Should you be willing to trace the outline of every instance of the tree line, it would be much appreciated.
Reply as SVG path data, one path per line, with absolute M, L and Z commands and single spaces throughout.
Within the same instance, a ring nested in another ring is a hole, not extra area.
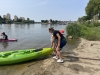
M 89 1 L 86 7 L 85 8 L 86 16 L 84 16 L 78 19 L 78 21 L 82 21 L 83 19 L 83 21 L 87 20 L 96 19 L 96 20 L 100 19 L 100 0 L 89 0 Z
M 41 20 L 41 23 L 49 23 L 56 24 L 60 22 L 58 20 L 54 20 L 50 19 L 51 20 Z

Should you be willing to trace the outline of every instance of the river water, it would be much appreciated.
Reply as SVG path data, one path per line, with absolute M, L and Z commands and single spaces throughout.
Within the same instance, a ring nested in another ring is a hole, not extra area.
M 66 25 L 49 25 L 37 24 L 10 24 L 12 25 L 8 24 L 3 24 L 1 25 L 0 26 L 0 32 L 5 32 L 8 36 L 10 38 L 16 38 L 19 40 L 16 42 L 0 42 L 0 51 L 14 50 L 18 49 L 18 50 L 20 49 L 33 48 L 37 48 L 46 47 L 49 43 L 50 45 L 50 38 L 51 36 L 49 32 L 48 33 L 48 28 L 51 26 L 52 26 L 56 29 L 58 30 L 61 29 L 65 29 Z
M 1 25 L 0 23 L 0 32 L 5 32 L 8 36 L 10 38 L 15 38 L 19 40 L 16 42 L 0 42 L 0 52 L 2 51 L 17 50 L 23 49 L 36 48 L 50 47 L 51 34 L 48 32 L 48 28 L 51 26 L 55 27 L 53 28 L 57 30 L 64 29 L 65 31 L 65 36 L 64 34 L 65 38 L 67 34 L 66 35 L 66 31 L 65 29 L 67 25 L 54 25 L 46 24 L 48 25 L 44 24 L 3 24 Z M 22 65 L 23 64 L 17 64 L 17 67 L 16 65 L 12 66 L 11 65 L 7 66 L 0 66 L 0 75 L 18 75 L 13 73 L 15 72 L 12 72 L 12 70 L 14 71 L 18 71 L 19 73 L 19 69 L 22 70 L 23 70 L 23 68 L 26 69 L 24 67 L 28 64 L 30 63 L 28 63 L 24 65 L 24 63 L 22 68 Z M 63 50 L 70 50 L 78 46 L 79 42 L 79 40 L 67 40 L 68 42 L 66 46 L 65 46 Z M 1 35 L 0 38 L 2 37 Z M 10 72 L 9 74 L 7 73 Z

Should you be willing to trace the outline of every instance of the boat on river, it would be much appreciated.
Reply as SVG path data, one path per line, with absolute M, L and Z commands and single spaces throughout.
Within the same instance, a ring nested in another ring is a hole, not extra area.
M 42 57 L 47 56 L 51 54 L 52 54 L 52 53 L 54 49 L 52 48 L 42 48 L 38 49 L 28 49 L 20 50 L 16 50 L 10 51 L 0 52 L 0 65 L 6 65 L 15 64 L 27 61 L 35 59 Z
M 9 40 L 0 39 L 0 42 L 11 42 L 18 41 L 18 39 L 12 38 L 7 39 Z

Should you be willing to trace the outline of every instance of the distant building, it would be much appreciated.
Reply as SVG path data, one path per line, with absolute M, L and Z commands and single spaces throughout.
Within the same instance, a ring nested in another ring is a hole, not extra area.
M 10 20 L 11 18 L 10 19 L 10 15 L 11 14 L 7 13 L 6 19 Z
M 24 21 L 26 19 L 24 17 L 20 17 L 20 19 Z
M 20 19 L 23 19 L 21 16 Z
M 14 19 L 14 21 L 18 21 L 18 18 L 15 14 Z
M 3 18 L 6 18 L 6 15 L 3 15 Z
M 25 19 L 23 16 L 22 20 L 24 21 Z

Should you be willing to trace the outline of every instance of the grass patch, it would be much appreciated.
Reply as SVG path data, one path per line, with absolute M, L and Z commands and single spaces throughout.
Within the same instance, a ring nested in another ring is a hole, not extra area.
M 94 41 L 99 40 L 100 40 L 100 26 L 96 27 L 89 28 L 88 26 L 88 32 L 84 31 L 85 32 L 87 32 L 83 34 L 85 35 L 81 37 L 85 38 L 89 40 L 94 40 L 92 41 L 96 40 Z
M 96 26 L 92 24 L 91 25 L 89 24 L 90 25 L 85 24 L 87 25 L 75 24 L 69 24 L 66 28 L 67 34 L 74 37 L 75 38 L 79 38 L 80 37 L 84 38 L 88 40 L 94 40 L 92 41 L 96 40 L 100 40 L 100 26 L 98 25 L 96 25 Z

